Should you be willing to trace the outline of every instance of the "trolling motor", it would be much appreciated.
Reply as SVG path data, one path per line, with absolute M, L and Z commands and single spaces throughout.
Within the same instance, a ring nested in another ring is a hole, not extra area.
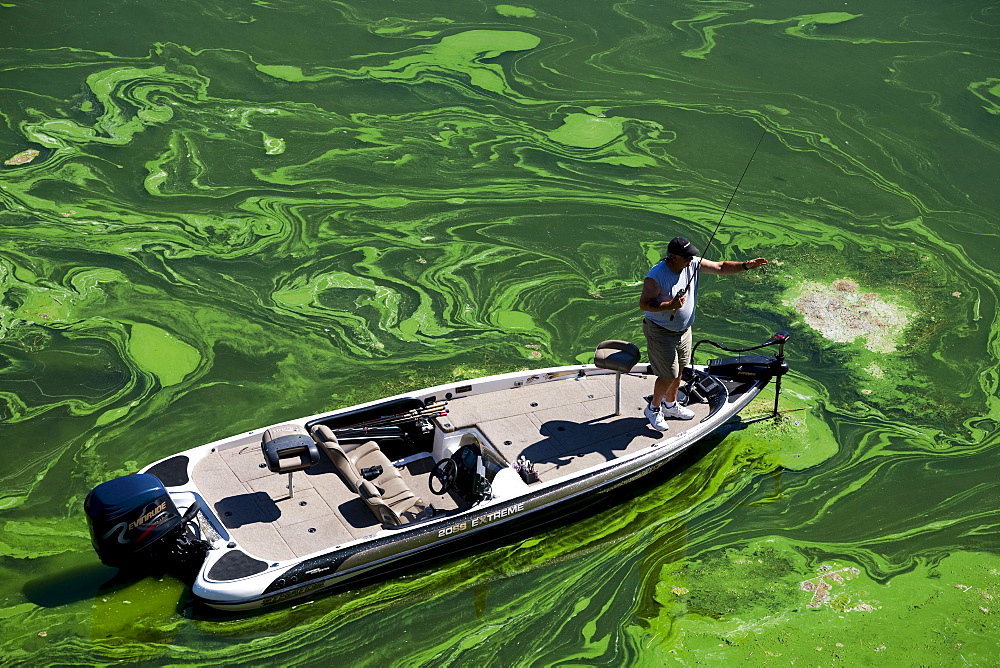
M 741 355 L 733 357 L 710 359 L 707 372 L 712 376 L 749 381 L 776 378 L 774 416 L 778 414 L 778 396 L 780 392 L 782 377 L 789 369 L 784 353 L 784 345 L 791 336 L 788 332 L 782 330 L 760 345 L 739 349 L 733 349 L 709 340 L 702 340 L 696 343 L 692 350 L 692 364 L 697 349 L 703 342 L 728 352 L 743 353 L 778 344 L 778 353 L 772 357 L 753 355 Z M 686 392 L 688 398 L 700 395 L 692 373 Z

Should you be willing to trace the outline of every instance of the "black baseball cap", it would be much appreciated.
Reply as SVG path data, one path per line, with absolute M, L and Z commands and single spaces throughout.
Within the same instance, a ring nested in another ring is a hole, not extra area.
M 679 236 L 671 240 L 668 245 L 667 250 L 669 254 L 677 255 L 690 258 L 700 255 L 700 251 L 685 237 Z

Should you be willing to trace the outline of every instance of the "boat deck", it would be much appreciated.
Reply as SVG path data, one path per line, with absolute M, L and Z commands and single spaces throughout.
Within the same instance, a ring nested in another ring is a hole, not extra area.
M 522 455 L 532 462 L 541 480 L 547 480 L 593 466 L 644 448 L 662 439 L 682 433 L 708 415 L 708 404 L 691 405 L 697 416 L 691 421 L 671 421 L 670 431 L 662 433 L 652 428 L 644 416 L 645 397 L 652 393 L 653 377 L 644 375 L 622 376 L 621 415 L 615 417 L 614 374 L 590 376 L 546 383 L 454 400 L 449 403 L 449 421 L 456 429 L 476 427 L 507 461 L 514 462 Z
M 518 388 L 450 400 L 447 418 L 438 418 L 438 427 L 447 430 L 475 429 L 510 463 L 522 455 L 533 462 L 542 482 L 608 461 L 688 430 L 709 414 L 707 404 L 691 405 L 697 416 L 691 421 L 673 421 L 666 435 L 651 428 L 643 415 L 644 399 L 652 390 L 652 376 L 622 376 L 621 416 L 614 416 L 614 374 L 594 375 L 524 385 Z M 293 474 L 293 496 L 288 495 L 288 475 L 271 473 L 263 461 L 259 434 L 227 444 L 198 463 L 193 473 L 194 480 L 217 516 L 247 552 L 269 562 L 301 557 L 376 533 L 382 527 L 358 495 L 347 486 L 325 455 L 316 466 Z M 412 459 L 399 469 L 407 485 L 422 499 L 411 512 L 412 520 L 458 508 L 459 498 L 431 494 L 428 484 L 433 458 L 429 452 L 426 457 Z

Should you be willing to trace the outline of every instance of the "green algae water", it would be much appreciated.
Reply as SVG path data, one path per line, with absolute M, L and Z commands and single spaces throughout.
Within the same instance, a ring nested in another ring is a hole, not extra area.
M 1000 652 L 1000 346 L 997 301 L 1000 288 L 1000 7 L 982 2 L 555 2 L 508 4 L 436 1 L 174 2 L 5 0 L 0 15 L 0 416 L 5 454 L 0 473 L 0 654 L 8 664 L 443 665 L 995 665 Z M 761 132 L 766 135 L 708 255 L 719 260 L 767 256 L 770 270 L 703 281 L 695 337 L 749 346 L 784 328 L 792 333 L 781 420 L 766 419 L 773 393 L 654 482 L 580 520 L 357 590 L 243 618 L 215 617 L 193 606 L 183 584 L 170 578 L 118 583 L 91 551 L 82 504 L 92 486 L 175 452 L 255 427 L 441 382 L 512 370 L 589 361 L 596 343 L 611 337 L 643 343 L 637 299 L 643 275 L 677 233 L 704 247 Z

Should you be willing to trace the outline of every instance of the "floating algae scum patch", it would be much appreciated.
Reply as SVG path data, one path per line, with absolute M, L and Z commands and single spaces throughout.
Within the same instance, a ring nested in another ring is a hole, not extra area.
M 663 612 L 674 617 L 691 614 L 718 620 L 722 620 L 731 615 L 753 616 L 766 614 L 770 611 L 794 607 L 800 597 L 796 591 L 796 584 L 801 578 L 798 573 L 804 569 L 804 558 L 792 550 L 778 549 L 765 541 L 742 550 L 727 549 L 711 552 L 700 558 L 682 560 L 663 566 L 656 588 L 656 598 L 664 607 Z
M 655 160 L 649 156 L 637 154 L 627 145 L 625 127 L 632 119 L 615 116 L 607 116 L 602 107 L 588 107 L 585 113 L 569 113 L 563 119 L 563 125 L 546 133 L 550 140 L 573 150 L 598 151 L 589 158 L 596 162 L 635 167 L 647 167 L 655 165 Z
M 32 149 L 28 149 L 16 154 L 3 162 L 4 164 L 10 166 L 15 166 L 29 163 L 35 159 L 40 153 L 38 150 Z
M 508 52 L 529 51 L 542 43 L 540 38 L 527 32 L 510 30 L 468 30 L 463 32 L 442 36 L 438 42 L 414 48 L 385 65 L 368 65 L 356 70 L 315 67 L 312 74 L 307 74 L 298 66 L 258 64 L 257 70 L 269 76 L 291 82 L 317 82 L 336 77 L 404 83 L 418 79 L 435 79 L 450 85 L 452 76 L 459 73 L 467 77 L 472 87 L 489 92 L 517 97 L 507 80 L 502 67 L 486 61 Z M 385 60 L 385 54 L 373 54 L 370 58 Z
M 910 308 L 892 302 L 874 292 L 865 291 L 853 279 L 841 278 L 828 285 L 819 282 L 807 281 L 792 289 L 782 303 L 795 309 L 803 318 L 805 323 L 833 342 L 852 343 L 862 338 L 867 349 L 877 353 L 895 353 L 912 316 Z
M 755 541 L 741 549 L 725 548 L 662 567 L 655 597 L 660 606 L 658 616 L 650 621 L 648 644 L 659 643 L 662 650 L 694 661 L 778 663 L 804 661 L 811 665 L 841 662 L 866 665 L 993 665 L 1000 645 L 1000 617 L 996 613 L 996 601 L 1000 599 L 1000 558 L 984 553 L 956 552 L 936 562 L 920 562 L 913 570 L 881 583 L 871 579 L 859 565 L 846 558 L 812 558 L 812 548 L 777 536 Z
M 956 368 L 941 350 L 944 341 L 952 347 L 961 339 L 971 339 L 979 334 L 977 288 L 967 282 L 935 252 L 907 246 L 892 248 L 802 246 L 792 254 L 776 253 L 769 276 L 747 281 L 739 287 L 751 300 L 772 312 L 781 312 L 796 340 L 795 352 L 820 361 L 813 371 L 798 366 L 821 381 L 832 405 L 853 411 L 861 410 L 914 426 L 914 416 L 920 416 L 920 428 L 956 434 L 955 427 L 981 414 L 993 391 L 989 386 L 991 360 L 982 357 L 968 377 L 979 389 L 955 393 Z
M 861 571 L 855 567 L 839 567 L 835 565 L 824 564 L 818 568 L 819 574 L 800 583 L 800 589 L 812 593 L 812 599 L 806 604 L 806 608 L 818 608 L 828 603 L 839 610 L 872 610 L 876 608 L 870 603 L 862 602 L 853 604 L 849 596 L 842 594 L 831 595 L 831 590 L 846 583 L 859 575 Z
M 496 7 L 494 8 L 498 15 L 511 18 L 534 18 L 537 16 L 537 12 L 533 9 L 528 7 L 503 4 L 494 6 Z

